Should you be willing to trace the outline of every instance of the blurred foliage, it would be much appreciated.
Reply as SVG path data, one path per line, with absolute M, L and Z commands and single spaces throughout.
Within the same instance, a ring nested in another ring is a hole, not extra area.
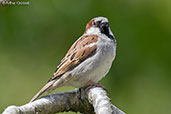
M 71 45 L 84 31 L 87 22 L 92 18 L 98 16 L 104 16 L 109 18 L 111 28 L 117 40 L 117 56 L 109 73 L 101 82 L 108 90 L 109 95 L 113 103 L 124 111 L 129 114 L 166 114 L 171 113 L 170 108 L 171 110 L 171 90 L 169 89 L 171 86 L 171 9 L 171 0 L 83 0 L 52 0 L 48 1 L 40 0 L 30 0 L 30 6 L 0 6 L 0 92 L 0 113 L 9 105 L 22 105 L 28 102 L 31 98 L 46 82 L 52 75 L 56 67 Z M 66 91 L 74 88 L 60 88 L 56 91 Z

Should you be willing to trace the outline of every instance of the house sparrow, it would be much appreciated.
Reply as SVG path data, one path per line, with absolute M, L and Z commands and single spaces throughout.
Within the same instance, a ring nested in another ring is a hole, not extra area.
M 36 100 L 39 96 L 45 92 L 50 92 L 48 91 L 53 90 L 62 86 L 73 86 L 78 88 L 88 86 L 98 86 L 97 82 L 103 78 L 108 72 L 111 67 L 111 66 L 116 54 L 116 41 L 114 36 L 109 26 L 108 19 L 104 17 L 96 17 L 89 21 L 87 25 L 84 33 L 71 47 L 64 58 L 62 59 L 60 64 L 57 67 L 56 71 L 43 88 L 32 98 L 30 102 Z

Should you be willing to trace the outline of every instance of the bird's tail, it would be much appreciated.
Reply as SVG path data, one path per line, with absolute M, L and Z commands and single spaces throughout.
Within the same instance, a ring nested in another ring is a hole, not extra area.
M 30 101 L 31 102 L 35 101 L 37 98 L 49 89 L 50 89 L 50 88 L 53 84 L 55 80 L 53 80 L 49 82 L 37 93 Z

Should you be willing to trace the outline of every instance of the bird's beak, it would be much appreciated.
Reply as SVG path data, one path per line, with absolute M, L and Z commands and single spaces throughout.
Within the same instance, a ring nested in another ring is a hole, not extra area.
M 104 22 L 100 24 L 100 28 L 108 28 L 109 26 L 108 22 Z

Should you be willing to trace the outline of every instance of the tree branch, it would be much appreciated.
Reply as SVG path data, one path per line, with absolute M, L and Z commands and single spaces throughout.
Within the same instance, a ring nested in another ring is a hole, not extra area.
M 99 87 L 94 87 L 85 92 L 85 89 L 82 88 L 82 89 L 66 92 L 57 93 L 46 96 L 39 99 L 31 103 L 26 104 L 22 106 L 8 106 L 2 114 L 49 114 L 67 111 L 80 112 L 86 114 L 126 114 L 113 105 L 112 105 L 108 96 L 107 95 L 106 91 Z

